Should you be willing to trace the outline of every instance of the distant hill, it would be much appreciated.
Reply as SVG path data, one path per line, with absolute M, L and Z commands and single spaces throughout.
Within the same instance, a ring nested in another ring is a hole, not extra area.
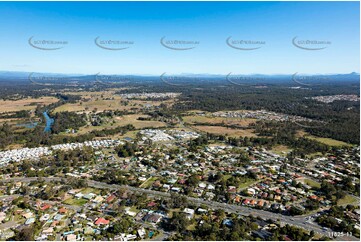
M 24 72 L 8 71 L 0 71 L 0 82 L 9 81 L 28 81 L 51 82 L 55 83 L 64 82 L 77 82 L 81 83 L 102 81 L 117 82 L 117 80 L 131 80 L 135 82 L 152 81 L 156 82 L 159 81 L 164 81 L 184 83 L 191 82 L 193 83 L 198 82 L 202 83 L 203 82 L 237 82 L 251 84 L 281 83 L 290 82 L 300 82 L 301 84 L 307 82 L 311 83 L 314 82 L 320 82 L 320 80 L 330 82 L 338 82 L 347 81 L 349 82 L 360 81 L 360 74 L 355 72 L 347 74 L 330 74 L 304 75 L 297 73 L 286 75 L 288 74 L 278 75 L 271 75 L 255 74 L 247 75 L 232 73 L 226 75 L 214 74 L 202 74 L 184 73 L 175 75 L 164 73 L 162 77 L 154 75 L 111 75 L 95 74 L 91 75 L 73 74 L 49 73 Z M 112 78 L 105 78 L 110 76 Z

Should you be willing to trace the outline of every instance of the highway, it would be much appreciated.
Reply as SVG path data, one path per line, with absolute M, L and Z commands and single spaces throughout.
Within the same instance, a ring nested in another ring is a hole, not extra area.
M 310 231 L 312 230 L 316 233 L 330 237 L 331 229 L 324 231 L 321 226 L 315 223 L 311 222 L 307 220 L 307 216 L 298 216 L 292 217 L 257 209 L 250 208 L 248 207 L 229 204 L 212 201 L 208 201 L 198 198 L 191 197 L 187 197 L 187 200 L 197 205 L 205 205 L 215 210 L 218 209 L 222 209 L 227 212 L 241 214 L 239 215 L 247 216 L 251 215 L 255 217 L 260 217 L 263 219 L 267 219 L 278 220 L 284 224 L 288 224 L 305 229 Z M 124 185 L 109 184 L 101 182 L 91 180 L 87 180 L 88 186 L 103 189 L 118 190 L 122 188 L 125 188 L 131 191 L 148 194 L 155 197 L 159 197 L 170 198 L 172 194 L 170 193 L 157 191 L 141 188 Z M 21 178 L 12 178 L 4 180 L 0 180 L 2 182 L 9 182 L 14 181 L 29 182 L 38 180 L 40 178 L 34 177 L 23 177 Z M 355 237 L 337 237 L 337 240 L 358 241 L 360 240 Z M 43 180 L 51 182 L 52 181 L 61 181 L 62 178 L 58 177 L 44 177 Z

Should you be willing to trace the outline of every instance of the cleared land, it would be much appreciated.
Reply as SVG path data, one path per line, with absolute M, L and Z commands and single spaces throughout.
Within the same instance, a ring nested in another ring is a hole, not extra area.
M 321 187 L 321 184 L 320 183 L 310 179 L 305 178 L 307 179 L 304 179 L 305 184 L 310 186 L 314 188 L 318 188 L 317 189 Z
M 149 188 L 155 181 L 159 179 L 158 177 L 151 177 L 149 178 L 138 187 L 142 188 Z
M 65 204 L 72 205 L 82 206 L 87 203 L 87 200 L 82 198 L 78 199 L 68 198 L 70 199 L 68 199 L 62 202 Z
M 349 146 L 351 145 L 345 142 L 329 138 L 318 137 L 316 136 L 311 135 L 308 133 L 304 131 L 298 131 L 296 135 L 298 137 L 302 137 L 318 141 L 327 145 L 334 146 Z
M 248 126 L 248 125 L 256 122 L 256 119 L 252 119 L 234 118 L 230 118 L 216 117 L 204 116 L 192 115 L 190 116 L 184 116 L 183 119 L 184 122 L 192 124 L 197 124 L 201 123 L 208 124 L 206 123 L 213 124 L 218 124 L 233 125 Z
M 127 110 L 147 108 L 154 106 L 158 106 L 162 104 L 169 105 L 169 106 L 174 103 L 174 99 L 171 99 L 163 101 L 139 100 L 132 100 L 122 99 L 122 97 L 118 95 L 113 92 L 82 92 L 78 93 L 69 93 L 67 94 L 81 95 L 82 100 L 75 103 L 68 103 L 58 107 L 53 112 L 61 112 L 65 111 L 74 112 L 92 112 L 90 111 L 102 112 L 106 110 Z
M 39 105 L 48 105 L 52 103 L 54 103 L 58 101 L 58 99 L 54 97 L 42 97 L 40 98 L 29 98 L 17 100 L 16 101 L 10 100 L 0 100 L 0 113 L 5 112 L 14 112 L 24 110 L 35 110 L 36 106 Z
M 274 146 L 271 151 L 276 154 L 284 156 L 291 151 L 293 150 L 284 145 L 276 145 L 278 146 Z
M 225 135 L 235 137 L 243 136 L 252 137 L 256 137 L 257 135 L 255 134 L 253 129 L 233 129 L 221 126 L 208 126 L 194 125 L 196 126 L 192 126 L 195 130 L 199 130 L 199 131 L 211 133 L 221 135 Z
M 315 137 L 315 136 L 308 135 L 304 137 L 311 139 L 316 140 L 327 145 L 334 146 L 349 146 L 351 145 L 345 142 L 341 141 L 339 141 L 334 139 L 328 138 Z
M 101 112 L 105 110 L 128 110 L 132 108 L 134 108 L 134 106 L 128 105 L 130 106 L 121 105 L 120 100 L 121 102 L 121 98 L 116 98 L 115 96 L 114 100 L 108 100 L 99 98 L 91 99 L 88 101 L 81 101 L 74 103 L 68 103 L 58 107 L 53 111 L 56 112 L 61 112 L 65 111 L 74 112 L 87 112 L 94 111 Z
M 346 195 L 344 198 L 340 199 L 337 203 L 337 205 L 344 205 L 356 203 L 358 200 L 354 197 L 350 195 Z
M 154 128 L 167 127 L 166 123 L 158 121 L 148 121 L 138 120 L 139 117 L 149 117 L 146 115 L 133 114 L 131 115 L 125 115 L 121 117 L 116 117 L 105 124 L 100 126 L 85 126 L 80 128 L 78 134 L 82 134 L 90 132 L 94 130 L 99 130 L 107 128 L 115 128 L 120 126 L 124 126 L 130 124 L 135 125 L 133 126 L 137 129 L 141 129 L 149 127 L 150 128 Z

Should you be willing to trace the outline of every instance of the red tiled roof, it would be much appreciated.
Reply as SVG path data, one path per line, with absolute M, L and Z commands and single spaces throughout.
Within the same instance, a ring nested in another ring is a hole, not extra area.
M 67 213 L 67 209 L 63 207 L 59 209 L 58 212 L 61 213 Z
M 107 198 L 106 201 L 107 202 L 109 203 L 113 201 L 116 197 L 116 196 L 112 194 L 112 195 Z
M 235 202 L 237 202 L 237 203 L 241 201 L 241 197 L 237 196 L 235 198 Z
M 42 205 L 40 209 L 42 210 L 46 210 L 52 207 L 50 204 L 45 204 L 43 205 Z
M 148 204 L 147 206 L 149 207 L 152 207 L 156 205 L 157 204 L 153 201 L 149 203 Z
M 100 225 L 105 224 L 105 225 L 109 224 L 110 221 L 103 218 L 98 218 L 95 222 L 96 225 Z

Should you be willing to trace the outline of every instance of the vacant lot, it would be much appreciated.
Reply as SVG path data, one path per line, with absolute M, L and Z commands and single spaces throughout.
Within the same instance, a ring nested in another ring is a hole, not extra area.
M 87 203 L 87 200 L 82 198 L 80 199 L 76 199 L 70 198 L 62 202 L 65 204 L 72 205 L 82 206 Z
M 306 184 L 314 188 L 318 189 L 322 186 L 321 185 L 320 183 L 310 179 L 305 178 L 307 179 L 304 179 L 305 184 Z
M 276 154 L 284 156 L 291 151 L 293 150 L 284 145 L 276 145 L 278 146 L 274 146 L 271 151 Z
M 46 105 L 57 102 L 58 100 L 57 98 L 53 97 L 42 97 L 40 98 L 28 98 L 14 101 L 10 100 L 0 100 L 0 113 L 5 112 L 14 112 L 24 110 L 35 110 L 36 106 L 39 105 Z
M 316 140 L 327 145 L 334 146 L 349 146 L 351 145 L 345 142 L 341 141 L 339 141 L 334 139 L 328 138 L 315 137 L 315 136 L 308 135 L 304 137 L 311 139 Z
M 78 134 L 82 134 L 90 132 L 94 130 L 101 130 L 106 128 L 110 129 L 111 128 L 115 128 L 120 126 L 124 126 L 130 124 L 135 125 L 133 126 L 137 129 L 150 128 L 154 128 L 167 127 L 166 123 L 158 121 L 146 121 L 138 120 L 139 117 L 148 117 L 147 115 L 143 115 L 136 114 L 132 115 L 125 115 L 121 117 L 116 117 L 113 119 L 115 123 L 113 123 L 112 119 L 111 121 L 103 125 L 99 126 L 88 126 L 82 127 L 80 128 Z
M 163 122 L 157 121 L 146 121 L 138 120 L 139 117 L 149 117 L 146 115 L 139 115 L 135 114 L 133 115 L 127 115 L 120 117 L 116 117 L 115 119 L 118 126 L 124 126 L 128 124 L 133 124 L 137 129 L 141 129 L 147 127 L 155 127 L 153 128 L 160 127 L 164 127 L 167 125 Z
M 355 199 L 357 198 L 350 195 L 346 195 L 344 198 L 340 199 L 337 203 L 337 205 L 344 205 L 356 203 L 359 200 Z M 359 202 L 358 203 L 359 205 Z
M 157 177 L 149 177 L 146 181 L 139 186 L 141 188 L 148 188 L 159 178 Z
M 234 125 L 238 125 L 247 127 L 249 124 L 257 122 L 256 121 L 256 119 L 252 119 L 232 118 L 214 117 L 206 116 L 202 116 L 192 115 L 190 116 L 184 116 L 183 118 L 184 122 L 192 124 L 197 124 L 202 123 L 207 124 L 205 123 L 214 124 Z
M 252 137 L 256 137 L 256 134 L 253 133 L 254 130 L 252 129 L 233 129 L 220 126 L 206 126 L 195 125 L 193 128 L 200 131 L 205 132 L 222 135 L 225 135 L 235 137 L 243 136 Z
M 92 112 L 90 111 L 102 112 L 106 110 L 126 110 L 147 108 L 155 106 L 159 106 L 160 104 L 164 104 L 170 106 L 174 103 L 173 99 L 162 101 L 132 100 L 122 99 L 119 95 L 113 94 L 110 92 L 98 93 L 100 92 L 86 92 L 82 93 L 78 93 L 82 98 L 82 100 L 75 103 L 68 103 L 58 107 L 53 112 L 61 112 L 65 111 L 76 112 Z
M 120 103 L 121 99 L 119 98 L 114 98 L 114 100 L 108 100 L 100 98 L 96 98 L 86 101 L 80 101 L 75 103 L 71 103 L 65 104 L 56 108 L 53 112 L 64 112 L 62 111 L 79 112 L 94 111 L 101 112 L 105 110 L 128 110 L 133 107 L 131 106 L 125 106 Z

